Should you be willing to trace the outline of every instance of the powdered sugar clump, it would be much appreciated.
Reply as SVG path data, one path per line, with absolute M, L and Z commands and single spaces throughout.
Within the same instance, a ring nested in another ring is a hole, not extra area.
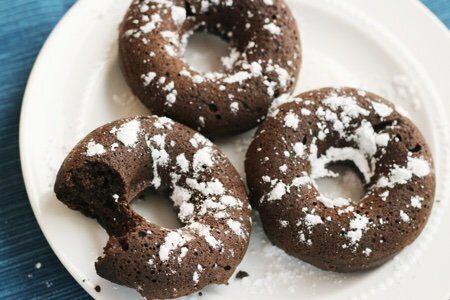
M 350 231 L 347 232 L 347 237 L 353 245 L 358 243 L 362 237 L 364 231 L 366 230 L 369 223 L 369 219 L 365 216 L 362 216 L 358 214 L 355 214 L 355 218 L 350 221 Z
M 172 129 L 174 124 L 174 121 L 166 117 L 157 117 L 157 119 L 154 123 L 154 126 L 159 129 Z
M 335 95 L 331 95 L 323 101 L 323 103 L 330 107 L 331 109 L 336 110 L 340 108 L 342 111 L 343 116 L 347 116 L 350 118 L 356 118 L 360 116 L 369 116 L 369 111 L 359 106 L 356 101 L 353 97 L 339 96 Z
M 162 20 L 159 14 L 154 14 L 150 16 L 150 21 L 143 25 L 138 29 L 143 33 L 146 34 L 152 31 L 158 27 L 159 23 L 161 23 Z M 139 36 L 139 32 L 135 32 L 134 35 L 135 37 Z M 128 31 L 126 34 L 127 35 L 128 35 L 133 32 Z
M 187 189 L 177 185 L 175 185 L 172 193 L 170 198 L 171 198 L 174 203 L 175 207 L 179 207 L 179 212 L 178 216 L 181 221 L 185 222 L 189 221 L 192 216 L 193 216 L 194 210 L 194 204 L 187 202 L 191 199 L 192 193 Z
M 302 99 L 292 97 L 290 94 L 286 93 L 285 93 L 276 98 L 272 103 L 270 109 L 269 107 L 269 111 L 268 116 L 274 117 L 275 116 L 278 114 L 279 110 L 278 108 L 283 105 L 287 103 L 294 102 L 300 102 L 301 100 Z
M 268 31 L 272 34 L 277 35 L 281 34 L 281 28 L 273 23 L 268 23 L 263 26 L 264 29 Z
M 204 168 L 212 167 L 214 163 L 213 158 L 213 149 L 210 147 L 205 147 L 200 149 L 194 154 L 193 161 L 193 168 L 196 172 L 200 171 Z
M 86 156 L 92 157 L 93 156 L 98 156 L 103 155 L 106 151 L 103 145 L 100 144 L 95 142 L 96 141 L 91 141 L 87 144 L 86 149 Z
M 187 185 L 191 188 L 200 192 L 204 195 L 206 196 L 211 195 L 222 195 L 226 192 L 225 191 L 223 184 L 217 179 L 207 182 L 200 182 L 195 179 L 189 178 L 186 181 Z
M 210 226 L 196 222 L 195 222 L 191 224 L 186 227 L 194 231 L 205 239 L 208 244 L 213 248 L 219 248 L 222 244 L 222 243 L 211 235 L 211 230 Z
M 149 72 L 147 73 L 142 75 L 141 78 L 143 81 L 144 86 L 148 86 L 153 80 L 156 76 L 156 73 L 154 72 Z
M 293 147 L 294 149 L 295 154 L 300 157 L 304 155 L 305 147 L 305 145 L 304 144 L 299 142 L 300 143 L 295 143 Z
M 196 284 L 198 284 L 199 280 L 199 274 L 196 270 L 193 275 L 193 282 Z
M 152 184 L 156 189 L 160 187 L 161 183 L 161 179 L 158 172 L 158 166 L 166 166 L 170 159 L 169 155 L 165 149 L 166 143 L 165 145 L 165 141 L 166 135 L 155 135 L 147 140 L 147 144 L 150 149 L 153 163 L 153 175 Z
M 401 167 L 397 165 L 394 165 L 394 168 L 390 170 L 389 177 L 382 177 L 378 180 L 377 185 L 379 187 L 392 187 L 398 184 L 405 184 L 412 179 L 414 175 L 420 178 L 424 177 L 430 174 L 430 165 L 426 160 L 422 158 L 418 158 L 408 157 L 407 166 L 405 167 Z
M 350 160 L 354 162 L 356 166 L 364 176 L 366 182 L 369 182 L 373 174 L 373 171 L 366 158 L 358 149 L 348 147 L 344 148 L 337 148 L 331 147 L 327 150 L 325 154 L 317 158 L 314 146 L 312 153 L 310 157 L 312 172 L 311 170 L 311 175 L 313 179 L 325 177 L 337 177 L 338 175 L 327 168 L 327 165 L 333 162 L 344 161 Z
M 422 203 L 424 200 L 424 198 L 419 196 L 413 196 L 412 198 L 411 196 L 410 202 L 412 207 L 420 209 L 422 208 Z
M 372 251 L 373 250 L 369 248 L 365 248 L 363 251 L 363 254 L 367 257 L 369 257 L 371 255 Z
M 202 135 L 198 133 L 195 133 L 194 135 L 189 141 L 194 148 L 198 148 L 201 145 L 207 146 L 211 146 L 212 144 L 211 142 Z
M 176 159 L 177 164 L 180 168 L 180 171 L 184 173 L 188 172 L 189 170 L 189 162 L 186 158 L 184 153 L 180 154 L 176 157 Z
M 161 245 L 159 251 L 159 257 L 161 261 L 165 261 L 169 260 L 170 256 L 171 253 L 178 248 L 182 246 L 186 243 L 186 239 L 181 235 L 180 231 L 172 231 L 167 234 L 164 240 L 164 244 Z
M 184 22 L 186 18 L 186 10 L 184 7 L 174 6 L 171 9 L 171 15 L 173 20 L 177 26 L 181 26 Z
M 293 112 L 289 112 L 285 117 L 284 119 L 285 123 L 285 126 L 291 128 L 295 130 L 298 129 L 299 120 L 298 116 L 294 113 Z
M 325 196 L 322 195 L 318 197 L 318 200 L 326 206 L 326 207 L 331 208 L 339 207 L 343 207 L 347 206 L 351 204 L 351 202 L 349 199 L 341 197 L 333 198 L 329 198 Z
M 236 235 L 241 236 L 243 232 L 242 233 L 241 223 L 237 221 L 231 220 L 233 219 L 228 219 L 227 222 L 227 224 L 230 228 Z
M 269 194 L 267 200 L 270 201 L 277 200 L 281 200 L 282 198 L 286 193 L 286 186 L 282 181 L 278 182 Z
M 133 120 L 126 123 L 122 124 L 116 133 L 116 136 L 118 140 L 128 147 L 134 147 L 135 145 L 138 141 L 138 136 L 140 129 L 140 122 L 137 120 Z
M 400 210 L 400 218 L 401 218 L 403 222 L 408 223 L 410 221 L 410 217 L 402 210 Z
M 376 113 L 382 118 L 384 118 L 390 115 L 393 111 L 394 110 L 385 104 L 376 102 L 372 102 L 372 105 Z
M 311 214 L 307 214 L 305 217 L 305 222 L 308 227 L 312 227 L 319 224 L 322 224 L 323 222 L 322 218 L 320 216 Z
M 221 60 L 224 67 L 229 70 L 230 68 L 231 70 L 233 66 L 240 56 L 240 52 L 235 48 L 232 48 L 230 52 L 229 56 L 222 57 Z
M 424 159 L 422 158 L 418 158 L 410 157 L 409 155 L 408 159 L 407 168 L 415 175 L 419 177 L 424 177 L 430 174 L 430 166 L 428 162 Z

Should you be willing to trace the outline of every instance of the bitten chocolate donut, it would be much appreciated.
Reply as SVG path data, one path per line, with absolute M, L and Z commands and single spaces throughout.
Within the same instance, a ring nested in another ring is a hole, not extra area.
M 301 53 L 296 23 L 287 5 L 281 0 L 255 0 L 251 1 L 225 0 L 152 0 L 134 0 L 121 25 L 119 43 L 120 59 L 124 75 L 133 92 L 154 114 L 168 116 L 205 134 L 217 136 L 241 132 L 253 127 L 263 120 L 272 101 L 282 94 L 290 92 L 296 83 L 301 60 Z M 223 68 L 220 72 L 212 72 L 202 73 L 189 66 L 183 59 L 183 53 L 189 36 L 200 30 L 205 30 L 221 37 L 230 43 L 230 55 L 222 58 Z
M 350 88 L 335 89 L 327 88 L 304 93 L 296 98 L 279 99 L 266 121 L 260 127 L 248 151 L 245 163 L 251 202 L 260 213 L 265 231 L 273 243 L 290 254 L 322 269 L 346 272 L 368 269 L 380 265 L 414 241 L 425 226 L 434 200 L 435 178 L 431 153 L 421 133 L 409 119 L 399 114 L 391 103 L 374 94 Z M 338 176 L 328 167 L 336 163 L 346 163 L 354 166 L 365 185 L 365 195 L 355 203 L 345 198 L 330 199 L 320 194 L 315 183 L 316 178 Z
M 226 283 L 243 257 L 248 245 L 251 227 L 250 210 L 244 185 L 237 172 L 221 151 L 207 139 L 190 129 L 167 118 L 152 116 L 119 120 L 98 128 L 81 141 L 67 157 L 58 173 L 54 189 L 58 199 L 69 207 L 97 220 L 109 234 L 109 240 L 104 249 L 104 255 L 94 264 L 99 275 L 113 282 L 133 288 L 148 299 L 178 297 L 192 293 L 210 284 L 222 284 Z M 146 188 L 151 188 L 159 192 L 168 192 L 179 212 L 178 217 L 184 227 L 172 230 L 153 224 L 132 210 L 129 203 Z

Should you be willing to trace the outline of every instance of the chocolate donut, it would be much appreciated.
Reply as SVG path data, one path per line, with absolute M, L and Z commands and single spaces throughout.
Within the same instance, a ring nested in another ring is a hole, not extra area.
M 425 226 L 433 204 L 435 189 L 435 175 L 430 150 L 420 132 L 410 120 L 397 112 L 391 103 L 374 94 L 350 88 L 335 89 L 327 88 L 301 94 L 296 98 L 279 99 L 267 119 L 260 127 L 248 151 L 245 164 L 251 204 L 259 211 L 265 231 L 273 243 L 291 255 L 323 269 L 344 272 L 358 271 L 375 267 L 385 262 L 415 240 Z M 337 163 L 351 164 L 360 176 L 365 188 L 365 194 L 360 200 L 354 202 L 344 198 L 330 199 L 319 192 L 314 180 L 337 175 L 329 167 Z
M 77 144 L 65 160 L 59 171 L 54 188 L 57 198 L 69 207 L 97 220 L 110 235 L 103 254 L 95 264 L 97 272 L 100 276 L 113 282 L 133 288 L 148 299 L 178 297 L 192 293 L 210 284 L 222 284 L 226 283 L 243 257 L 248 245 L 251 227 L 250 210 L 244 185 L 238 173 L 220 150 L 203 136 L 184 126 L 164 117 L 151 116 L 119 120 L 98 128 Z M 178 217 L 184 227 L 171 230 L 152 223 L 132 210 L 130 203 L 146 188 L 169 194 L 179 212 Z
M 301 60 L 301 53 L 296 23 L 287 5 L 281 0 L 256 0 L 252 1 L 214 0 L 165 0 L 161 1 L 139 0 L 133 1 L 121 25 L 119 43 L 119 55 L 124 75 L 133 92 L 148 108 L 154 114 L 168 116 L 205 134 L 215 136 L 232 134 L 248 130 L 263 120 L 272 101 L 282 94 L 291 92 L 296 83 Z M 224 68 L 219 72 L 202 73 L 189 66 L 182 57 L 189 36 L 201 29 L 221 37 L 230 43 L 231 51 L 230 56 L 222 58 Z

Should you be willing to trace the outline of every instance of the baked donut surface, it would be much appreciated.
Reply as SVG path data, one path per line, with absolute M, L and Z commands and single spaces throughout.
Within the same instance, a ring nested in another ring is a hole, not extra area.
M 301 61 L 301 53 L 299 37 L 295 20 L 286 4 L 281 0 L 255 0 L 251 1 L 223 0 L 182 0 L 164 1 L 136 0 L 131 5 L 120 27 L 119 54 L 124 76 L 135 95 L 155 114 L 168 116 L 207 135 L 219 136 L 242 132 L 255 126 L 263 120 L 272 101 L 281 94 L 291 92 L 296 83 Z M 223 69 L 218 72 L 201 73 L 188 65 L 182 57 L 189 36 L 200 30 L 204 30 L 221 37 L 230 43 L 230 55 L 222 58 Z
M 76 146 L 67 157 L 59 170 L 54 189 L 58 199 L 69 207 L 96 219 L 107 231 L 109 238 L 103 254 L 95 264 L 97 273 L 110 281 L 133 288 L 148 299 L 178 297 L 192 293 L 210 284 L 222 284 L 226 283 L 245 254 L 248 244 L 251 227 L 250 210 L 244 185 L 238 173 L 220 150 L 203 136 L 184 126 L 164 117 L 149 116 L 132 118 L 116 121 L 96 129 L 80 142 Z M 132 210 L 130 203 L 147 188 L 163 193 L 168 193 L 178 211 L 178 217 L 184 227 L 177 229 L 167 229 L 152 223 Z
M 435 175 L 430 150 L 418 129 L 409 119 L 399 114 L 391 103 L 374 94 L 350 88 L 335 89 L 327 88 L 301 94 L 296 98 L 279 99 L 267 119 L 260 127 L 248 150 L 245 164 L 251 203 L 260 213 L 265 232 L 273 243 L 291 255 L 323 269 L 344 272 L 357 271 L 375 267 L 383 263 L 415 240 L 425 226 L 433 204 L 435 189 Z M 357 203 L 345 198 L 330 199 L 320 193 L 315 183 L 315 179 L 337 176 L 329 167 L 337 163 L 353 164 L 364 184 L 365 194 Z

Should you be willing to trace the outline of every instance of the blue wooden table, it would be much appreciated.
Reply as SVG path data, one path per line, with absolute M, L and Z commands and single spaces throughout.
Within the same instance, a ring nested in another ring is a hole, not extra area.
M 0 0 L 0 299 L 89 299 L 89 297 L 64 268 L 52 251 L 42 234 L 36 222 L 28 201 L 21 174 L 18 147 L 18 126 L 21 103 L 26 82 L 35 59 L 45 40 L 56 23 L 73 4 L 75 0 Z M 450 28 L 450 0 L 424 0 L 424 3 Z

